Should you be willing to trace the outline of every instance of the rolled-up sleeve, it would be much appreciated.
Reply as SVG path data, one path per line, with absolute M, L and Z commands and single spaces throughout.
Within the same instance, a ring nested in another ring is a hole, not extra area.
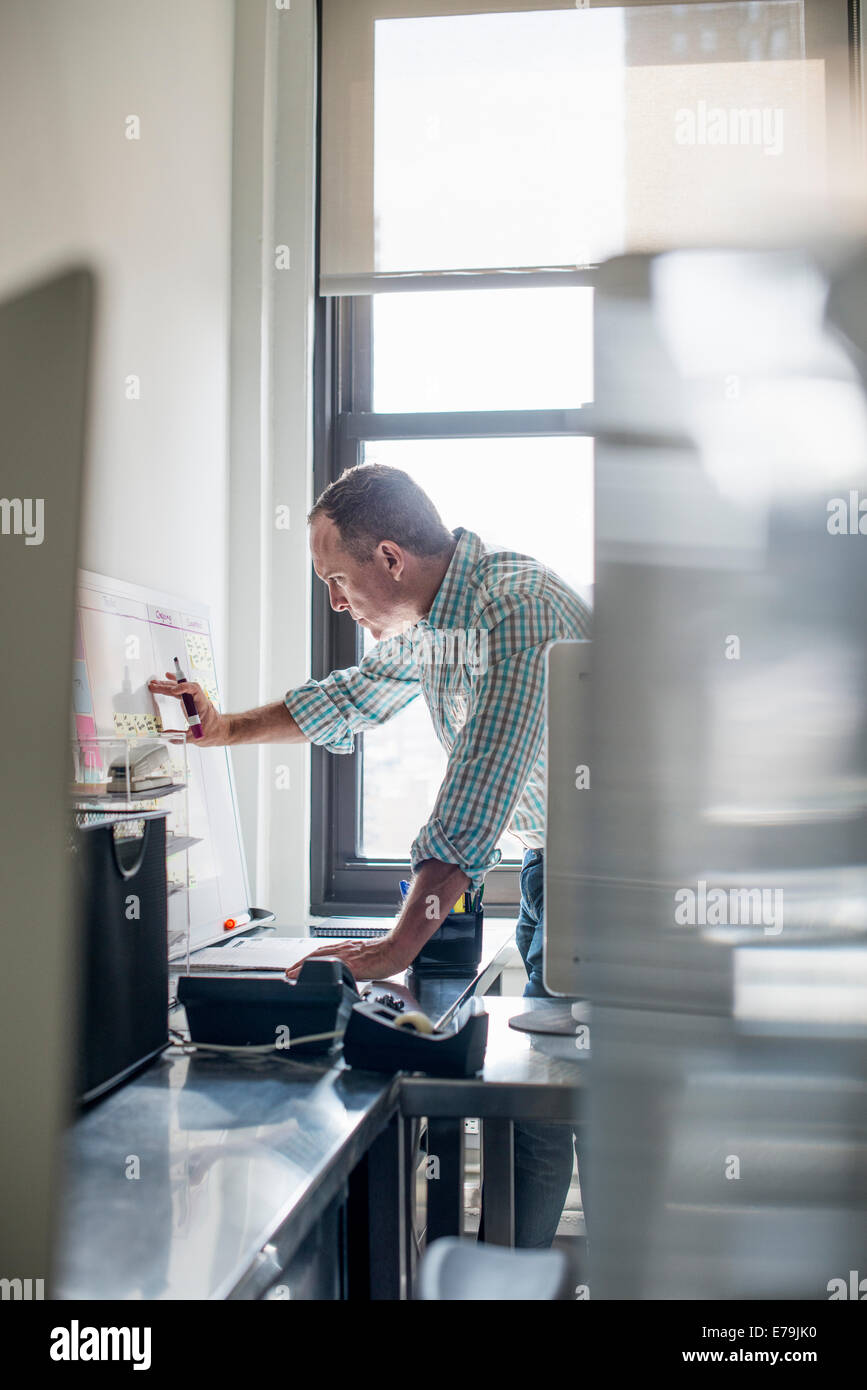
M 550 642 L 559 635 L 543 604 L 517 604 L 490 635 L 492 658 L 485 671 L 471 682 L 468 716 L 449 755 L 446 772 L 430 819 L 417 835 L 411 850 L 413 870 L 430 857 L 460 866 L 470 878 L 474 889 L 480 886 L 487 871 L 502 859 L 497 845 L 512 816 L 543 749 L 545 710 L 545 655 Z
M 333 672 L 322 680 L 311 680 L 287 693 L 284 698 L 285 705 L 306 737 L 312 742 L 338 754 L 351 754 L 354 750 L 355 734 L 385 723 L 415 698 L 420 690 L 418 667 L 411 643 L 387 639 L 377 644 L 357 666 Z

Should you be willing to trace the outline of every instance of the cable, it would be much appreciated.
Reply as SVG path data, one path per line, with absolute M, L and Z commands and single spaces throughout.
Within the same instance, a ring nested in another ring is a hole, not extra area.
M 277 1058 L 283 1065 L 291 1068 L 294 1076 L 312 1075 L 318 1077 L 323 1077 L 333 1070 L 334 1061 L 319 1063 L 313 1058 L 290 1056 L 284 1053 Z M 199 1052 L 194 1044 L 186 1043 L 182 1044 L 172 1043 L 168 1050 L 168 1056 L 183 1057 L 196 1061 L 201 1065 L 217 1062 L 219 1054 L 203 1048 Z M 242 1048 L 233 1060 L 234 1064 L 242 1068 L 256 1070 L 263 1074 L 267 1074 L 267 1069 L 271 1067 L 272 1057 L 260 1054 L 244 1055 L 250 1049 Z
M 278 1047 L 274 1044 L 252 1045 L 232 1045 L 196 1042 L 183 1036 L 176 1030 L 169 1030 L 175 1046 L 205 1051 L 234 1054 L 240 1054 L 248 1057 L 256 1055 L 282 1054 L 291 1048 L 309 1043 L 341 1038 L 345 1030 L 341 1029 L 290 1039 L 288 1047 Z

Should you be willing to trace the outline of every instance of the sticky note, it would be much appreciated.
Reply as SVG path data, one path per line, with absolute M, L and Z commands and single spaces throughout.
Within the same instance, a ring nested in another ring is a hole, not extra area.
M 114 725 L 117 732 L 128 737 L 157 736 L 162 730 L 162 725 L 160 717 L 151 713 L 119 711 L 114 713 Z
M 88 769 L 102 769 L 103 763 L 99 746 L 96 742 L 90 743 L 90 739 L 96 739 L 97 733 L 95 721 L 92 716 L 76 715 L 75 721 L 77 737 L 80 743 L 84 767 Z
M 204 684 L 202 677 L 214 677 L 214 666 L 213 657 L 208 639 L 201 634 L 185 633 L 185 646 L 191 671 L 198 673 L 195 677 L 200 683 Z

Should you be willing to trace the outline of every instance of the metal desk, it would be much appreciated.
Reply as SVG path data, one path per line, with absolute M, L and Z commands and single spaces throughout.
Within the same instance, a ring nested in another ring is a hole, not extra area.
M 291 1284 L 292 1296 L 390 1298 L 405 1296 L 407 1126 L 398 1112 L 399 1079 L 346 1069 L 342 1063 L 315 1068 L 271 1058 L 256 1062 L 211 1056 L 192 1057 L 168 1053 L 126 1085 L 78 1117 L 65 1138 L 66 1169 L 55 1295 L 70 1299 L 207 1299 L 277 1297 Z M 408 982 L 423 1008 L 438 1016 L 497 971 L 496 958 L 515 930 L 505 919 L 486 925 L 483 960 L 475 975 Z M 313 1284 L 296 1294 L 295 1281 L 328 1241 L 344 1250 L 349 1288 Z M 393 1249 L 400 1257 L 389 1264 L 382 1253 Z
M 57 1285 L 58 1297 L 110 1299 L 198 1299 L 259 1296 L 277 1278 L 331 1202 L 339 1195 L 353 1168 L 390 1123 L 397 1103 L 394 1080 L 337 1068 L 316 1072 L 271 1059 L 261 1064 L 174 1055 L 161 1058 L 142 1075 L 79 1118 L 67 1135 L 64 1217 Z
M 417 1075 L 401 1077 L 400 1106 L 404 1117 L 427 1116 L 429 1152 L 438 1156 L 439 1178 L 428 1186 L 427 1240 L 463 1233 L 464 1119 L 470 1116 L 481 1120 L 486 1242 L 514 1245 L 514 1121 L 527 1121 L 578 1124 L 581 1118 L 580 1099 L 590 1052 L 578 1049 L 574 1038 L 520 1032 L 509 1027 L 509 1019 L 526 1008 L 547 1011 L 563 1007 L 550 999 L 485 998 L 490 1020 L 487 1053 L 483 1072 L 478 1077 L 456 1081 Z

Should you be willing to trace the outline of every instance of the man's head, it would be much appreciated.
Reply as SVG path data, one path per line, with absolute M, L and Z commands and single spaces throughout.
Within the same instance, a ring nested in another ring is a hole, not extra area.
M 426 493 L 402 470 L 377 464 L 364 464 L 348 470 L 323 491 L 308 516 L 313 563 L 316 573 L 328 586 L 331 605 L 336 611 L 347 610 L 355 621 L 368 628 L 376 640 L 397 634 L 428 612 L 454 551 L 455 542 Z

